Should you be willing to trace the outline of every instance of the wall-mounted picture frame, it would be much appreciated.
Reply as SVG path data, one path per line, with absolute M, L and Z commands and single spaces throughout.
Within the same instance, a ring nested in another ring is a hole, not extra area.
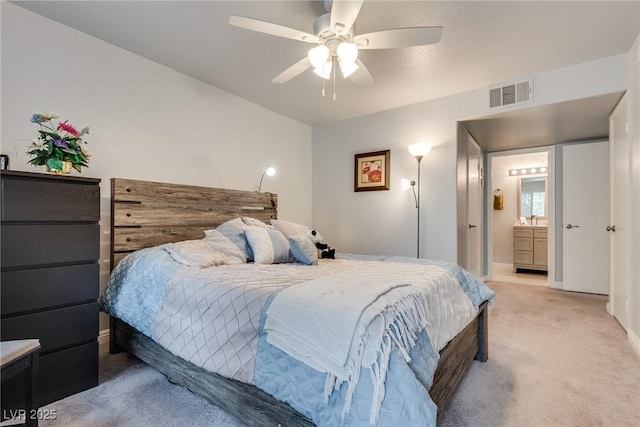
M 354 192 L 365 191 L 390 190 L 390 150 L 383 150 L 381 151 L 355 154 L 354 183 Z

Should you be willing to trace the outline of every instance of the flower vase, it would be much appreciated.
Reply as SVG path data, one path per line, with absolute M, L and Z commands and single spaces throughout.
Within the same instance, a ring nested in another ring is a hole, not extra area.
M 72 162 L 66 161 L 61 161 L 62 165 L 60 169 L 54 168 L 52 168 L 48 165 L 46 165 L 47 172 L 52 173 L 58 175 L 70 174 L 73 166 Z

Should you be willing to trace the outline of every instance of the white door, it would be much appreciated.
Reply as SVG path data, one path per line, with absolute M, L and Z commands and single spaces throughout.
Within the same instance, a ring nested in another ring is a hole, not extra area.
M 482 219 L 482 187 L 484 177 L 480 176 L 483 169 L 482 151 L 479 145 L 471 135 L 469 135 L 468 148 L 468 198 L 467 202 L 468 210 L 468 252 L 467 256 L 468 264 L 468 269 L 474 276 L 479 277 L 482 275 L 482 261 L 483 257 L 482 238 L 483 234 Z
M 609 168 L 609 142 L 602 142 L 578 144 L 564 146 L 562 151 L 563 207 L 563 289 L 573 291 L 603 294 L 609 294 L 609 232 L 605 229 L 609 224 L 610 187 Z
M 625 95 L 619 103 L 610 118 L 611 193 L 610 234 L 611 255 L 610 260 L 611 265 L 610 280 L 610 312 L 626 330 L 627 326 L 627 307 L 629 276 L 629 143 L 627 126 L 628 120 L 628 109 L 627 96 Z

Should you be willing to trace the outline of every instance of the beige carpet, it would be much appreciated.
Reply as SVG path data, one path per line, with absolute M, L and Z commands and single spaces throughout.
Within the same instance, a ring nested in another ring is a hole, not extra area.
M 475 362 L 448 410 L 440 419 L 439 426 L 640 426 L 640 359 L 627 340 L 625 330 L 604 310 L 608 297 L 586 294 L 565 292 L 543 287 L 494 282 L 489 282 L 489 286 L 496 291 L 497 297 L 489 319 L 489 362 L 483 363 Z
M 640 426 L 640 358 L 631 348 L 621 327 L 605 311 L 606 297 L 557 291 L 537 286 L 492 282 L 488 284 L 498 293 L 489 321 L 489 359 L 487 363 L 474 362 L 451 406 L 439 419 L 439 427 L 521 426 L 541 427 L 562 426 Z M 101 355 L 101 383 L 98 387 L 51 404 L 47 408 L 57 410 L 57 421 L 40 422 L 44 427 L 123 426 L 187 426 L 242 427 L 241 423 L 181 387 L 170 384 L 161 374 L 126 354 L 110 355 L 103 351 Z

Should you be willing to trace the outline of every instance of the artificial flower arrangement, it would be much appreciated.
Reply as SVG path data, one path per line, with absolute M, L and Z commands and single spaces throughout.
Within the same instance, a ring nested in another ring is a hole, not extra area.
M 33 142 L 26 153 L 34 157 L 27 163 L 39 166 L 46 166 L 48 170 L 57 173 L 67 173 L 71 170 L 65 170 L 64 162 L 70 163 L 73 168 L 80 172 L 82 167 L 88 167 L 88 162 L 89 154 L 84 145 L 88 143 L 83 140 L 83 136 L 89 133 L 89 128 L 86 127 L 79 131 L 67 121 L 59 122 L 56 126 L 53 122 L 54 119 L 58 119 L 60 116 L 54 113 L 36 113 L 31 117 L 31 122 L 40 125 L 38 142 Z

